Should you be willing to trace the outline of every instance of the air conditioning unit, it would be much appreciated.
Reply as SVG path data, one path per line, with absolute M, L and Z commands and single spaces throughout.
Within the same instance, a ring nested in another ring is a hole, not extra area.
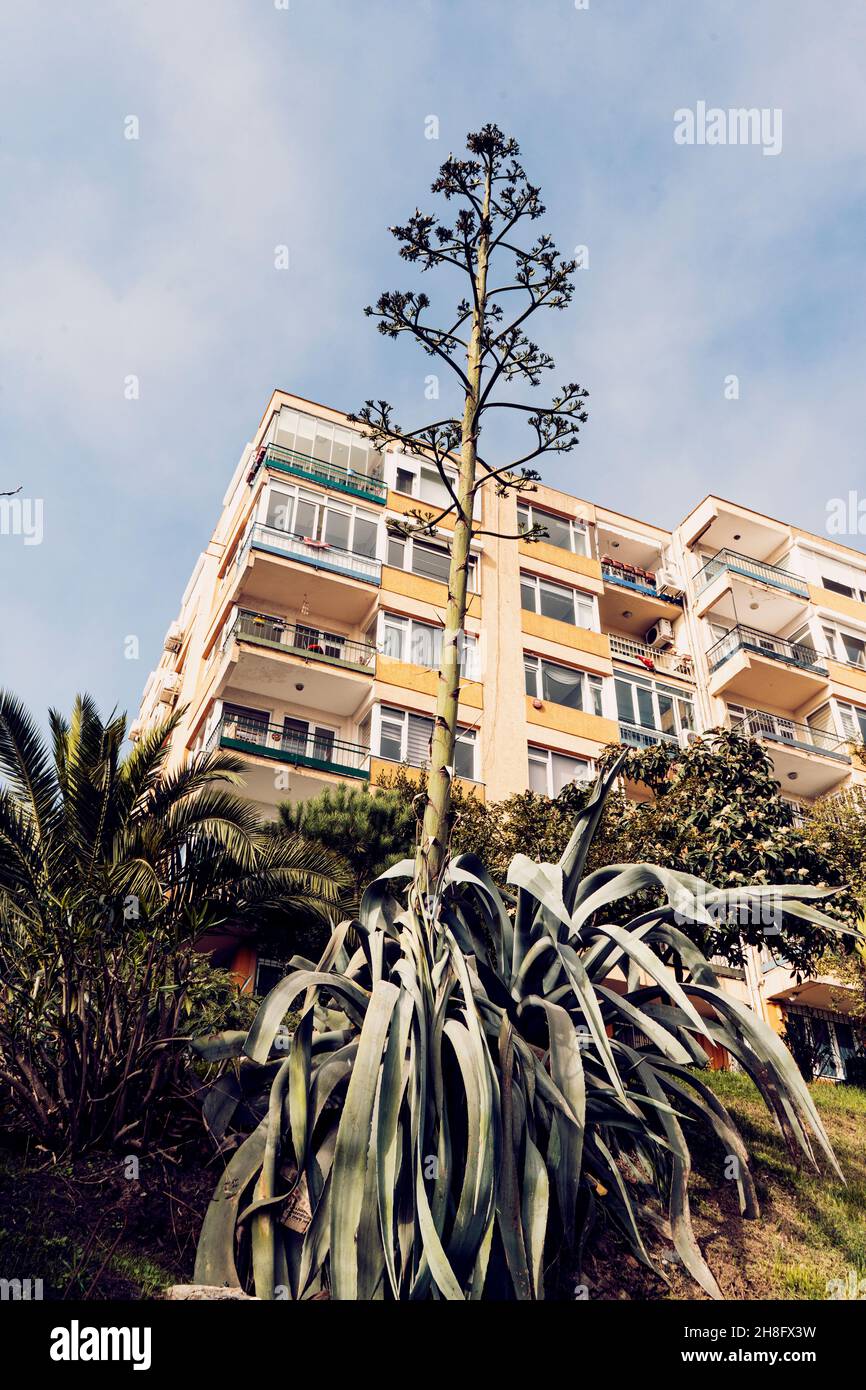
M 159 695 L 160 702 L 174 705 L 176 702 L 180 692 L 181 684 L 181 676 L 175 673 L 168 673 L 163 680 Z
M 179 651 L 182 643 L 183 633 L 181 626 L 177 621 L 171 623 L 164 639 L 164 649 L 175 653 Z
M 674 644 L 674 634 L 671 622 L 666 619 L 661 619 L 647 631 L 644 640 L 646 645 L 652 649 L 661 651 L 670 649 Z
M 666 592 L 671 595 L 680 596 L 684 594 L 683 581 L 675 569 L 663 567 L 657 570 L 655 575 L 657 590 Z

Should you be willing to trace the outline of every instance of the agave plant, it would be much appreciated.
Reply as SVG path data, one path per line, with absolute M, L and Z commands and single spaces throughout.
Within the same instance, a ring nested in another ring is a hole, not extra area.
M 783 1043 L 748 1007 L 721 989 L 713 969 L 678 923 L 703 922 L 710 911 L 737 909 L 747 895 L 774 893 L 784 912 L 834 928 L 807 900 L 824 894 L 815 888 L 717 890 L 690 875 L 647 864 L 610 866 L 583 877 L 586 856 L 617 766 L 601 777 L 559 864 L 536 864 L 518 853 L 510 867 L 514 901 L 507 904 L 475 855 L 452 857 L 435 899 L 417 900 L 411 860 L 396 864 L 367 887 L 357 919 L 339 926 L 318 963 L 298 958 L 261 1006 L 250 1031 L 198 1040 L 199 1054 L 212 1061 L 233 1057 L 208 1100 L 208 1118 L 220 1139 L 234 1116 L 259 1114 L 228 1163 L 203 1223 L 194 1278 L 203 1284 L 251 1287 L 260 1298 L 413 1299 L 542 1298 L 558 1272 L 579 1267 L 582 1241 L 600 1210 L 625 1235 L 638 1259 L 652 1267 L 646 1235 L 663 1231 L 694 1280 L 711 1296 L 722 1296 L 693 1234 L 689 1212 L 690 1139 L 696 1125 L 710 1125 L 727 1155 L 735 1156 L 741 1215 L 760 1215 L 745 1147 L 730 1116 L 700 1075 L 708 1060 L 701 1037 L 723 1046 L 753 1079 L 788 1142 L 817 1168 L 816 1151 L 842 1176 L 806 1086 Z M 666 901 L 623 926 L 605 923 L 605 909 L 652 885 Z M 290 1036 L 283 1025 L 289 1010 L 298 1020 Z

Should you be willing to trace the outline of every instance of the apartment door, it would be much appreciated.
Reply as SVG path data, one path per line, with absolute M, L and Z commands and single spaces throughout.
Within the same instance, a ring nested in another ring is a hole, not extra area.
M 286 717 L 283 722 L 282 749 L 292 756 L 314 758 L 321 761 L 332 761 L 335 731 L 318 725 L 313 726 L 307 721 Z
M 263 745 L 267 740 L 269 717 L 267 712 L 248 707 L 226 704 L 223 708 L 223 729 L 228 737 Z

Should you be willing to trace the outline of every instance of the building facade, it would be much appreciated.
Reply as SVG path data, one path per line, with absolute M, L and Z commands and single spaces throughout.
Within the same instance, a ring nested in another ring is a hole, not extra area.
M 455 773 L 478 796 L 497 800 L 528 788 L 554 795 L 570 781 L 591 779 L 598 754 L 609 744 L 680 744 L 708 728 L 727 724 L 764 742 L 786 797 L 798 807 L 866 780 L 853 746 L 866 740 L 866 555 L 711 495 L 672 532 L 540 484 L 520 499 L 484 488 L 478 504 L 483 535 L 472 546 Z M 239 752 L 246 764 L 246 794 L 264 815 L 339 783 L 374 785 L 388 768 L 424 765 L 432 727 L 449 558 L 449 517 L 434 538 L 404 538 L 388 526 L 414 508 L 438 509 L 448 496 L 434 465 L 391 451 L 378 453 L 342 413 L 276 390 L 230 482 L 212 539 L 194 568 L 156 669 L 147 682 L 133 736 L 176 704 L 186 709 L 172 740 L 172 760 L 216 744 Z M 839 994 L 830 981 L 783 985 L 771 957 L 732 977 L 731 986 L 777 1025 L 784 1012 L 800 1006 L 825 1015 L 840 1073 L 849 1036 L 836 1043 Z M 545 526 L 550 539 L 533 543 L 502 538 L 534 523 Z

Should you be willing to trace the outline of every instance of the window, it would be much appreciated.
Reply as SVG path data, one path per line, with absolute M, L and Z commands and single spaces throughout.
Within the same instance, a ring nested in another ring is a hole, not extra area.
M 858 742 L 866 742 L 866 709 L 848 704 L 837 702 L 844 736 Z
M 275 529 L 286 531 L 300 539 L 370 557 L 376 557 L 378 525 L 376 516 L 360 507 L 350 505 L 301 489 L 287 489 L 272 487 L 268 490 L 266 518 L 267 525 Z
M 866 669 L 866 639 L 844 631 L 826 623 L 823 628 L 826 645 L 827 655 L 840 662 Z
M 322 762 L 333 762 L 335 731 L 326 727 L 311 724 L 307 721 L 285 716 L 283 723 L 281 746 L 282 750 L 291 756 L 298 757 L 312 758 Z
M 557 753 L 552 750 L 529 744 L 528 751 L 528 783 L 531 791 L 553 797 L 557 796 L 568 784 L 589 782 L 592 775 L 592 763 L 588 760 Z
M 597 630 L 594 600 L 589 594 L 571 587 L 554 583 L 521 571 L 520 581 L 521 589 L 521 605 L 523 609 L 586 629 Z
M 226 703 L 223 707 L 223 727 L 225 736 L 243 741 L 262 744 L 266 741 L 270 718 L 269 713 L 256 709 Z
M 391 534 L 388 539 L 387 563 L 390 567 L 406 570 L 419 576 L 431 579 L 441 583 L 447 583 L 450 566 L 450 552 L 447 547 L 414 538 L 410 539 Z M 478 555 L 472 554 L 469 558 L 467 582 L 469 592 L 478 593 Z
M 288 972 L 288 967 L 285 962 L 260 957 L 256 960 L 254 994 L 259 997 L 265 997 L 285 976 Z
M 622 723 L 642 729 L 658 731 L 677 739 L 695 730 L 694 708 L 692 698 L 675 689 L 635 676 L 617 674 L 614 680 L 618 718 Z
M 433 669 L 438 668 L 441 659 L 443 628 L 412 618 L 386 613 L 382 617 L 382 633 L 381 652 L 387 657 L 414 665 Z M 460 645 L 462 650 L 461 669 L 468 679 L 477 679 L 477 638 L 470 634 L 463 634 Z
M 383 474 L 383 461 L 381 452 L 371 442 L 356 432 L 345 427 L 312 417 L 283 405 L 272 424 L 272 442 L 284 448 L 290 449 L 321 462 L 340 468 L 347 468 L 369 477 L 381 478 Z
M 453 504 L 453 499 L 435 464 L 421 461 L 415 467 L 398 465 L 396 472 L 395 490 L 404 495 L 410 496 L 439 509 L 443 510 Z M 449 468 L 445 471 L 451 487 L 456 493 L 457 485 L 457 472 Z
M 822 576 L 821 583 L 824 588 L 832 592 L 840 594 L 851 598 L 855 598 L 855 591 L 853 587 L 830 578 Z
M 518 530 L 529 530 L 535 525 L 541 526 L 548 532 L 547 543 L 580 555 L 588 556 L 590 552 L 587 524 L 580 520 L 567 518 L 550 513 L 529 505 L 520 503 L 517 507 Z
M 580 710 L 600 716 L 602 712 L 602 700 L 603 684 L 601 677 L 573 668 L 564 666 L 526 653 L 524 659 L 526 694 L 534 698 L 549 701 L 566 707 Z
M 381 706 L 380 718 L 379 756 L 413 766 L 423 767 L 429 765 L 430 747 L 434 724 L 434 719 L 391 707 Z M 457 739 L 455 746 L 455 775 L 475 781 L 476 737 L 474 729 L 458 728 Z

